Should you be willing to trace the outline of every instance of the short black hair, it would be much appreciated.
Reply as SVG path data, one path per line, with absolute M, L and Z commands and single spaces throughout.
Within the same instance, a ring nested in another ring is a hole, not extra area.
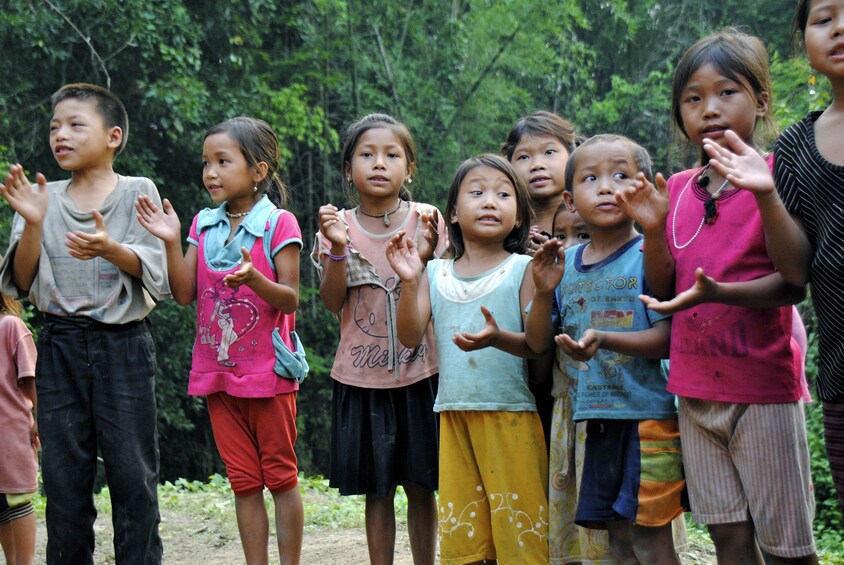
M 103 119 L 107 128 L 118 127 L 122 130 L 122 140 L 115 152 L 115 157 L 123 150 L 128 140 L 129 128 L 128 117 L 125 107 L 118 97 L 106 88 L 91 83 L 71 83 L 63 86 L 51 96 L 51 103 L 53 112 L 59 103 L 67 99 L 92 100 L 96 102 L 96 107 Z
M 566 190 L 573 193 L 574 176 L 577 158 L 581 149 L 600 143 L 619 143 L 628 147 L 639 171 L 643 173 L 649 182 L 654 182 L 653 165 L 650 155 L 646 149 L 631 139 L 625 136 L 613 134 L 601 134 L 592 137 L 583 142 L 571 155 L 566 165 L 565 177 L 566 181 Z

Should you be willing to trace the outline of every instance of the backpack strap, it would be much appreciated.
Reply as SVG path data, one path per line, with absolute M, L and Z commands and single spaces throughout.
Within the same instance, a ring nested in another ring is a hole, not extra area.
M 271 213 L 267 220 L 265 227 L 263 238 L 263 245 L 266 258 L 274 273 L 276 272 L 274 261 L 272 255 L 272 241 L 279 217 L 286 211 L 277 207 Z

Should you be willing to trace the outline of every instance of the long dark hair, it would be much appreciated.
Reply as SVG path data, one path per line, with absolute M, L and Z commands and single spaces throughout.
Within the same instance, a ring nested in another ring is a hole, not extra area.
M 266 194 L 277 207 L 286 208 L 288 199 L 288 191 L 278 175 L 280 153 L 277 135 L 269 124 L 262 120 L 245 116 L 239 116 L 216 125 L 209 129 L 205 134 L 204 139 L 219 133 L 227 134 L 236 141 L 248 165 L 252 168 L 256 168 L 259 162 L 264 162 L 268 165 L 267 173 L 258 185 L 258 189 L 261 194 Z
M 458 223 L 450 221 L 454 215 L 460 187 L 469 172 L 478 167 L 490 167 L 503 173 L 514 187 L 517 207 L 517 220 L 516 224 L 504 241 L 504 249 L 511 253 L 524 253 L 528 242 L 532 213 L 528 189 L 521 178 L 508 161 L 497 155 L 491 154 L 482 154 L 466 160 L 459 166 L 449 186 L 445 213 L 447 220 L 450 247 L 453 257 L 457 259 L 463 255 L 465 250 L 462 231 Z

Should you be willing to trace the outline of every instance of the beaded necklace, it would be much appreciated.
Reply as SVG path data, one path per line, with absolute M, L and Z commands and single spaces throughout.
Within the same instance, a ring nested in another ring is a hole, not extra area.
M 676 232 L 676 219 L 682 198 L 690 186 L 693 179 L 695 179 L 698 185 L 704 187 L 708 185 L 709 179 L 708 174 L 710 167 L 708 164 L 697 178 L 691 175 L 679 196 L 676 202 L 672 218 L 672 235 L 675 248 L 680 249 L 684 249 L 694 241 L 700 232 L 704 224 L 713 225 L 718 217 L 718 200 L 723 190 L 728 186 L 729 182 L 726 179 L 715 192 L 710 195 L 704 204 L 704 214 L 695 232 L 685 244 L 681 245 L 678 242 Z

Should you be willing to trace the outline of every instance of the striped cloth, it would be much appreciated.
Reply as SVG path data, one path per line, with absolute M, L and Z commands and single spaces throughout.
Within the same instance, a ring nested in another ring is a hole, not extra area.
M 832 478 L 838 494 L 839 507 L 844 514 L 844 402 L 823 402 L 823 416 L 825 441 Z
M 844 301 L 840 299 L 841 285 L 844 280 L 844 165 L 836 165 L 826 160 L 817 149 L 814 133 L 814 123 L 821 113 L 813 112 L 784 132 L 777 141 L 775 149 L 775 178 L 778 191 L 788 211 L 801 219 L 814 252 L 810 267 L 810 285 L 819 328 L 819 346 L 817 387 L 820 398 L 825 401 L 844 400 Z

